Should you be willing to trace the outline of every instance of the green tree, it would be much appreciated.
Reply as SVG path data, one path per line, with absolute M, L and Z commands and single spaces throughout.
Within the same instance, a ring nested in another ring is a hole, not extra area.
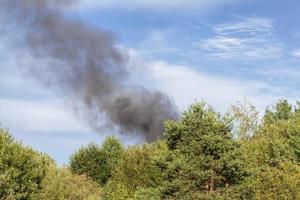
M 42 182 L 46 174 L 48 166 L 50 162 L 49 158 L 41 154 L 36 152 L 29 148 L 24 146 L 13 139 L 7 131 L 0 129 L 0 195 L 0 199 L 28 200 L 35 199 L 42 187 Z
M 290 161 L 281 162 L 277 167 L 265 167 L 251 174 L 251 176 L 247 177 L 244 182 L 239 185 L 239 189 L 235 193 L 239 195 L 239 199 L 252 200 L 293 200 L 300 199 L 300 168 L 299 164 Z
M 47 175 L 44 179 L 42 183 L 42 189 L 37 199 L 42 200 L 100 200 L 102 195 L 102 191 L 98 183 L 94 182 L 88 178 L 84 175 L 73 174 L 70 170 L 66 168 L 58 169 L 55 165 L 51 165 L 48 170 Z
M 123 147 L 117 139 L 113 137 L 107 137 L 101 147 L 100 145 L 92 144 L 86 147 L 83 147 L 76 152 L 70 159 L 70 168 L 73 173 L 80 174 L 84 174 L 100 184 L 103 185 L 107 182 L 112 175 L 112 172 L 119 160 L 123 152 Z
M 299 169 L 300 133 L 300 120 L 298 111 L 299 109 L 290 104 L 285 100 L 281 100 L 271 109 L 267 109 L 262 121 L 257 130 L 251 139 L 242 143 L 243 154 L 247 156 L 247 168 L 250 175 L 247 179 L 239 184 L 239 199 L 298 199 L 300 190 L 298 178 L 299 176 Z
M 291 118 L 293 114 L 293 106 L 286 100 L 280 100 L 272 109 L 268 108 L 267 109 L 264 117 L 264 121 L 268 123 L 271 123 L 278 120 L 287 120 Z
M 274 145 L 282 149 L 282 156 L 278 156 L 281 158 L 294 159 L 300 160 L 300 120 L 299 103 L 295 106 L 289 103 L 285 100 L 281 100 L 272 109 L 268 109 L 265 114 L 261 125 L 255 136 L 256 140 L 265 140 L 269 143 L 273 143 L 277 141 L 278 144 Z
M 137 199 L 143 194 L 140 194 L 144 192 L 148 194 L 154 191 L 148 188 L 156 188 L 162 184 L 162 172 L 158 166 L 158 162 L 165 155 L 167 150 L 166 145 L 162 142 L 157 142 L 157 143 L 140 146 L 136 146 L 130 147 L 125 151 L 122 157 L 115 170 L 111 179 L 107 184 L 105 188 L 105 195 L 106 199 L 113 200 L 122 200 L 133 198 L 135 194 Z M 138 193 L 135 192 L 140 189 Z M 155 191 L 155 192 L 157 196 L 157 191 Z
M 164 198 L 185 199 L 190 198 L 194 199 L 203 198 L 203 194 L 212 194 L 223 188 L 232 186 L 238 183 L 246 175 L 244 158 L 239 145 L 232 137 L 231 130 L 231 119 L 216 112 L 204 103 L 196 103 L 190 107 L 187 111 L 183 113 L 183 118 L 180 122 L 170 121 L 166 122 L 165 127 L 165 137 L 170 151 L 166 161 L 167 163 L 164 191 Z

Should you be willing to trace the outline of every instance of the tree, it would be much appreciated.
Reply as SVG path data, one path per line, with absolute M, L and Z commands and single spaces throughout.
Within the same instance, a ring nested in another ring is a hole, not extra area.
M 260 128 L 255 137 L 259 139 L 260 138 L 264 138 L 270 142 L 277 141 L 281 144 L 276 146 L 281 147 L 285 146 L 285 150 L 282 151 L 287 152 L 283 155 L 290 157 L 287 159 L 295 158 L 299 163 L 300 159 L 300 120 L 299 103 L 295 106 L 289 103 L 285 100 L 281 100 L 271 109 L 267 109 L 265 114 Z M 292 156 L 286 154 L 293 154 Z
M 166 183 L 164 187 L 164 198 L 184 199 L 191 198 L 199 198 L 207 193 L 213 193 L 222 188 L 231 186 L 237 184 L 246 175 L 244 158 L 240 150 L 239 144 L 232 138 L 231 129 L 232 125 L 230 119 L 216 112 L 204 103 L 197 103 L 189 107 L 187 111 L 183 113 L 183 118 L 180 122 L 170 121 L 166 122 L 164 135 L 170 151 L 167 160 L 167 171 L 165 179 Z
M 254 105 L 249 102 L 249 101 L 245 100 L 244 102 L 239 102 L 235 105 L 231 106 L 229 113 L 229 114 L 232 118 L 233 124 L 233 136 L 240 140 L 248 140 L 254 135 L 258 128 L 258 114 L 259 114 Z
M 154 192 L 156 196 L 160 194 L 155 188 L 159 187 L 162 183 L 162 172 L 158 166 L 158 162 L 166 153 L 166 145 L 162 142 L 158 142 L 153 144 L 148 144 L 141 146 L 136 146 L 130 147 L 123 153 L 122 157 L 115 170 L 111 179 L 107 184 L 105 188 L 105 199 L 114 200 L 118 199 L 123 200 L 129 199 L 134 197 L 138 199 L 143 195 L 149 196 Z
M 83 147 L 76 152 L 70 159 L 70 168 L 72 172 L 79 175 L 84 174 L 91 178 L 93 180 L 102 185 L 106 183 L 112 175 L 112 172 L 119 160 L 123 152 L 123 147 L 117 139 L 113 137 L 107 137 L 101 147 L 95 144 L 91 144 L 86 147 Z
M 300 168 L 299 164 L 290 161 L 286 161 L 281 163 L 276 167 L 264 167 L 254 172 L 241 183 L 238 187 L 236 193 L 240 197 L 237 199 L 254 200 L 283 200 L 281 199 L 290 200 L 300 199 Z
M 286 100 L 281 100 L 272 108 L 274 109 L 267 109 L 264 117 L 264 121 L 267 123 L 271 123 L 278 120 L 287 120 L 291 118 L 293 114 L 293 106 Z
M 24 146 L 13 139 L 7 131 L 0 129 L 0 189 L 1 199 L 5 199 L 26 200 L 36 199 L 36 197 L 39 193 L 42 186 L 42 181 L 46 175 L 47 169 L 50 162 L 51 162 L 49 158 L 41 154 L 36 152 L 29 148 Z
M 58 169 L 55 165 L 51 165 L 48 169 L 47 175 L 44 179 L 42 183 L 42 189 L 37 199 L 42 200 L 101 200 L 102 192 L 100 185 L 94 182 L 84 175 L 71 174 L 73 173 L 67 168 Z
M 271 109 L 267 109 L 262 121 L 252 138 L 247 141 L 242 143 L 243 154 L 247 156 L 247 166 L 250 176 L 240 183 L 239 187 L 239 199 L 298 199 L 300 190 L 298 178 L 299 178 L 299 170 L 300 134 L 300 120 L 298 110 L 299 110 L 296 106 L 295 108 L 285 100 L 281 100 Z

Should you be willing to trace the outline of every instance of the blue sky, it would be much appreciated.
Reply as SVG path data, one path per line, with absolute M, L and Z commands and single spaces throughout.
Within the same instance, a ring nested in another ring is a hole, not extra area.
M 282 97 L 294 101 L 300 98 L 299 92 L 300 82 L 300 39 L 299 12 L 300 2 L 295 0 L 284 1 L 280 0 L 186 0 L 79 0 L 77 4 L 65 10 L 66 14 L 76 20 L 81 20 L 93 26 L 112 32 L 115 35 L 117 46 L 129 55 L 128 64 L 132 72 L 132 81 L 150 88 L 158 89 L 168 94 L 178 106 L 182 110 L 195 101 L 203 99 L 220 111 L 224 111 L 232 104 L 245 98 L 254 103 L 259 111 L 263 111 L 265 107 L 272 104 Z M 101 143 L 105 135 L 111 134 L 110 130 L 103 129 L 103 133 L 97 134 L 82 121 L 74 117 L 68 106 L 68 102 L 62 97 L 56 96 L 50 91 L 46 90 L 35 81 L 25 76 L 23 72 L 17 66 L 21 65 L 32 64 L 30 58 L 20 58 L 18 52 L 10 47 L 10 37 L 0 32 L 0 121 L 3 127 L 9 127 L 13 135 L 24 143 L 53 156 L 60 164 L 67 163 L 69 155 L 82 145 L 92 142 Z M 139 138 L 121 136 L 122 141 L 129 145 L 139 142 Z

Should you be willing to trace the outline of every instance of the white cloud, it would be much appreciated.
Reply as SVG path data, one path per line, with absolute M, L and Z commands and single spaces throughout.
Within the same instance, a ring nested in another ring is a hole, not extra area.
M 300 58 L 300 49 L 297 49 L 293 51 L 292 54 L 294 57 L 299 58 Z
M 25 100 L 7 99 L 0 99 L 0 119 L 2 124 L 11 128 L 17 132 L 41 132 L 39 133 L 48 132 L 76 132 L 80 131 L 85 132 L 91 131 L 86 127 L 73 118 L 72 114 L 67 110 L 63 107 L 62 102 L 57 101 L 45 102 L 41 102 Z
M 151 61 L 144 62 L 137 51 L 130 49 L 131 59 L 131 65 L 136 73 L 136 79 L 142 80 L 145 87 L 155 88 L 164 92 L 174 99 L 175 103 L 182 110 L 186 109 L 188 105 L 189 105 L 197 100 L 204 100 L 216 108 L 217 110 L 224 111 L 229 108 L 229 106 L 236 103 L 236 102 L 245 98 L 249 100 L 256 105 L 260 111 L 264 111 L 267 106 L 275 102 L 286 94 L 282 88 L 273 87 L 267 83 L 255 81 L 243 80 L 237 80 L 233 78 L 211 75 L 194 69 L 185 65 L 175 65 L 160 61 Z
M 230 105 L 236 103 L 236 101 L 246 98 L 257 105 L 262 111 L 268 104 L 272 104 L 278 97 L 272 93 L 276 89 L 262 82 L 237 80 L 226 77 L 222 77 L 207 75 L 207 74 L 196 71 L 185 66 L 171 66 L 164 63 L 153 63 L 152 66 L 154 77 L 160 86 L 164 91 L 173 96 L 181 107 L 185 107 L 190 104 L 195 100 L 199 100 L 203 99 L 218 109 L 223 110 L 227 109 Z
M 74 7 L 81 9 L 102 9 L 113 8 L 130 9 L 165 10 L 181 9 L 186 8 L 193 10 L 202 10 L 210 8 L 214 6 L 225 4 L 235 1 L 242 1 L 240 0 L 79 0 L 77 5 Z
M 245 18 L 239 17 L 239 19 L 233 22 L 216 25 L 213 29 L 214 33 L 214 36 L 199 41 L 194 43 L 194 47 L 203 51 L 207 53 L 212 56 L 217 57 L 224 59 L 262 59 L 275 58 L 280 56 L 282 51 L 280 42 L 276 38 L 273 33 L 273 25 L 272 20 L 264 17 L 251 17 Z

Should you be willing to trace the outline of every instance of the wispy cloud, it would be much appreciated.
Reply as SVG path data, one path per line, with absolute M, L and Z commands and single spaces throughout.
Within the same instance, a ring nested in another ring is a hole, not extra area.
M 199 41 L 194 43 L 194 47 L 198 49 L 202 50 L 212 56 L 218 57 L 224 59 L 264 59 L 278 57 L 281 55 L 281 44 L 276 38 L 273 33 L 273 25 L 272 20 L 264 17 L 252 17 L 244 18 L 240 17 L 233 22 L 220 24 L 216 25 L 212 28 L 213 32 L 213 36 L 209 38 L 203 39 Z
M 238 16 L 237 15 L 238 20 L 234 22 L 216 25 L 213 29 L 218 34 L 224 35 L 243 34 L 256 35 L 254 36 L 261 35 L 272 35 L 273 25 L 272 21 L 268 18 L 262 17 L 251 17 L 245 18 Z
M 177 9 L 188 8 L 189 11 L 196 10 L 203 10 L 208 9 L 215 6 L 221 5 L 227 3 L 238 1 L 244 1 L 242 0 L 79 0 L 77 4 L 76 3 L 76 8 L 83 9 L 97 9 L 118 8 L 134 10 L 136 9 L 157 10 L 164 10 L 164 11 L 168 10 L 173 11 L 171 10 Z

